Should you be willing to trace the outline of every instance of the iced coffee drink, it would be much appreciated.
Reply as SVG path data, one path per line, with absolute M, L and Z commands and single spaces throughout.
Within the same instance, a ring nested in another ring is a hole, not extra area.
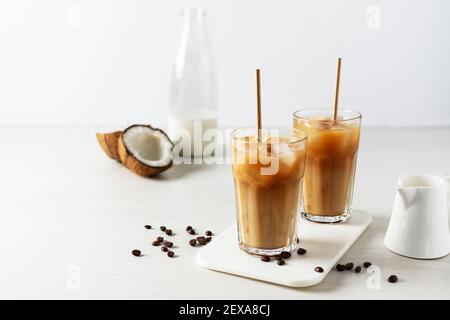
M 274 129 L 263 130 L 262 137 L 258 143 L 256 136 L 256 129 L 238 129 L 233 132 L 231 140 L 233 163 L 232 169 L 234 178 L 237 212 L 238 237 L 240 247 L 248 253 L 262 255 L 275 255 L 285 251 L 290 251 L 295 248 L 297 236 L 296 226 L 301 194 L 305 163 L 306 135 L 294 129 Z
M 306 165 L 303 192 L 302 216 L 311 221 L 330 223 L 346 221 L 350 215 L 357 157 L 359 143 L 361 116 L 358 112 L 347 110 L 341 110 L 334 121 L 329 111 L 325 109 L 307 109 L 294 112 L 294 127 L 306 133 L 308 140 L 308 148 L 306 158 Z

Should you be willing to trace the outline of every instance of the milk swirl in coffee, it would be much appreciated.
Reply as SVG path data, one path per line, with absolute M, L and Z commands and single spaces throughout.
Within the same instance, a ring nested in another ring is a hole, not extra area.
M 236 196 L 238 228 L 240 248 L 250 253 L 269 255 L 278 254 L 283 251 L 290 251 L 296 247 L 296 228 L 305 163 L 306 147 L 305 135 L 294 130 L 285 131 L 274 137 L 265 137 L 262 143 L 257 143 L 254 129 L 237 129 L 232 136 L 233 172 Z

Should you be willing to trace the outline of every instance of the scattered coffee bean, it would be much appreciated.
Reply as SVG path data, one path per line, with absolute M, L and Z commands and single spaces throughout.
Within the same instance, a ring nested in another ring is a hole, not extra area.
M 193 226 L 187 226 L 186 229 L 186 231 L 188 231 L 194 228 L 191 227 Z
M 214 234 L 210 231 L 206 231 L 205 234 L 207 236 L 211 236 Z
M 212 237 L 207 237 L 205 238 L 206 242 L 210 242 L 212 239 Z
M 171 236 L 173 232 L 172 231 L 171 229 L 166 229 L 165 232 L 167 235 Z
M 285 259 L 289 259 L 291 257 L 291 253 L 287 251 L 283 251 L 283 253 L 282 251 L 280 255 L 281 257 L 281 258 Z
M 282 259 L 281 255 L 277 254 L 279 255 L 276 255 L 272 256 L 273 259 L 278 260 Z
M 365 268 L 368 268 L 372 265 L 371 262 L 364 262 L 363 265 Z
M 268 256 L 261 256 L 261 261 L 265 262 L 269 262 L 270 261 L 270 257 Z
M 141 251 L 137 249 L 133 249 L 135 250 L 132 250 L 132 255 L 138 257 L 141 255 Z
M 157 241 L 162 242 L 164 241 L 164 238 L 160 236 L 158 236 L 157 239 Z
M 205 237 L 201 236 L 202 237 L 197 237 L 196 239 L 199 244 L 201 245 L 205 245 L 207 242 Z
M 396 275 L 392 275 L 388 277 L 388 282 L 393 283 L 397 282 L 398 281 L 398 277 Z
M 161 242 L 157 240 L 153 241 L 152 244 L 153 246 L 157 246 L 161 245 Z
M 361 266 L 357 266 L 355 269 L 356 274 L 357 273 L 360 273 L 361 271 Z
M 280 258 L 281 259 L 277 260 L 277 264 L 280 265 L 280 266 L 285 264 L 285 261 L 284 260 Z
M 345 265 L 345 266 L 347 270 L 352 270 L 354 266 L 355 265 L 351 262 L 350 262 Z
M 160 226 L 160 230 L 164 232 L 165 230 L 166 232 L 166 227 L 164 226 Z
M 151 229 L 151 227 L 152 226 L 148 225 L 143 226 L 146 228 L 144 229 Z
M 341 264 L 337 264 L 336 266 L 336 270 L 340 272 L 345 270 L 346 268 L 346 266 Z
M 190 241 L 189 239 L 189 244 L 194 247 L 196 246 L 196 241 L 197 243 L 196 239 L 191 239 Z
M 173 257 L 174 256 L 174 252 L 172 251 L 168 251 L 167 253 L 168 257 Z
M 195 231 L 192 227 L 191 229 L 187 230 L 188 233 L 192 235 L 195 235 L 196 232 Z
M 297 254 L 302 255 L 303 255 L 308 251 L 303 248 L 299 248 L 297 251 Z
M 298 237 L 297 236 L 296 242 L 299 243 L 300 241 Z
M 165 241 L 163 242 L 164 246 L 165 246 L 169 248 L 171 248 L 173 245 L 173 243 L 169 241 Z
M 316 266 L 314 270 L 319 273 L 322 273 L 324 270 L 322 267 L 318 266 L 317 267 Z
M 166 246 L 162 246 L 161 249 L 161 251 L 166 252 L 169 250 Z

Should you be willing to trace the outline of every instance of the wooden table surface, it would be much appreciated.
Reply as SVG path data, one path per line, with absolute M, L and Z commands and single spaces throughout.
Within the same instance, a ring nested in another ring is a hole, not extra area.
M 364 128 L 362 135 L 353 206 L 373 213 L 373 223 L 344 256 L 343 262 L 356 262 L 371 261 L 376 267 L 373 274 L 331 271 L 321 284 L 313 287 L 294 289 L 206 270 L 195 263 L 196 249 L 186 244 L 189 238 L 184 229 L 189 223 L 200 231 L 211 230 L 218 234 L 235 221 L 234 195 L 230 167 L 226 165 L 178 165 L 157 178 L 149 179 L 138 177 L 105 156 L 97 144 L 95 137 L 96 128 L 24 128 L 2 127 L 0 131 L 0 144 L 3 149 L 0 159 L 0 298 L 52 298 L 67 299 L 76 298 L 201 299 L 366 299 L 401 299 L 405 298 L 450 299 L 450 256 L 435 260 L 413 260 L 394 254 L 386 249 L 383 243 L 395 192 L 397 177 L 405 173 L 420 172 L 450 174 L 450 128 L 414 129 Z M 177 258 L 170 259 L 149 243 L 160 233 L 158 229 L 144 230 L 145 223 L 154 226 L 165 225 L 174 230 Z M 395 284 L 386 283 L 389 274 L 397 274 L 400 280 Z M 138 259 L 129 253 L 135 248 L 141 249 L 144 255 Z

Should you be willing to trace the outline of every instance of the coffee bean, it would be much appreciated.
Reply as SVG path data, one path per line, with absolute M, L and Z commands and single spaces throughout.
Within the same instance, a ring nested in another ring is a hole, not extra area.
M 157 239 L 157 241 L 162 242 L 164 241 L 164 238 L 160 236 L 158 236 Z
M 172 235 L 172 230 L 170 229 L 166 229 L 165 233 L 170 236 Z
M 148 225 L 143 226 L 146 228 L 144 229 L 151 229 L 151 227 L 152 226 Z
M 196 232 L 195 231 L 192 227 L 191 229 L 187 230 L 188 233 L 192 235 L 195 235 Z
M 197 243 L 196 239 L 191 239 L 190 241 L 189 239 L 189 244 L 194 247 L 196 246 L 196 241 Z
M 388 282 L 393 283 L 397 282 L 398 281 L 398 277 L 396 275 L 392 275 L 388 277 Z
M 173 245 L 173 243 L 169 241 L 165 241 L 163 242 L 164 246 L 165 246 L 169 248 L 171 248 Z
M 298 237 L 297 236 L 296 242 L 299 243 L 300 241 Z
M 341 264 L 337 264 L 336 267 L 337 271 L 338 271 L 340 272 L 345 270 L 346 268 L 346 266 Z
M 161 249 L 161 251 L 166 252 L 169 250 L 166 246 L 162 246 Z
M 193 229 L 192 226 L 187 226 L 186 229 L 186 231 L 190 231 L 188 230 Z
M 365 268 L 368 268 L 372 265 L 371 262 L 364 262 L 363 265 Z
M 357 273 L 360 273 L 361 271 L 361 266 L 357 266 L 355 269 L 356 274 Z
M 206 242 L 210 242 L 212 239 L 212 237 L 207 237 L 205 238 Z
M 132 250 L 132 255 L 138 257 L 141 255 L 141 251 L 137 249 L 133 249 L 135 250 Z
M 282 260 L 281 254 L 280 256 L 279 254 L 277 255 L 272 256 L 273 259 L 278 260 Z
M 166 227 L 164 226 L 160 226 L 160 230 L 164 232 L 165 230 L 166 232 Z
M 317 267 L 316 266 L 314 270 L 319 273 L 322 273 L 324 270 L 322 267 L 318 266 Z
M 161 245 L 161 242 L 157 240 L 153 241 L 152 244 L 153 246 L 157 246 Z
M 270 261 L 270 257 L 268 256 L 261 256 L 261 261 L 265 262 L 269 262 Z
M 350 262 L 345 265 L 345 266 L 347 270 L 352 270 L 354 266 L 355 265 L 351 262 Z
M 283 259 L 279 259 L 278 261 L 277 259 L 277 264 L 280 265 L 280 266 L 285 264 L 285 261 Z
M 308 251 L 303 248 L 299 248 L 297 251 L 297 254 L 302 255 L 303 255 Z
M 196 239 L 199 244 L 202 245 L 206 245 L 207 243 L 206 238 L 202 236 L 201 237 L 197 237 Z
M 206 231 L 205 234 L 207 236 L 211 236 L 214 234 L 210 231 Z
M 291 257 L 291 253 L 286 251 L 284 251 L 280 253 L 281 258 L 285 259 L 289 259 Z
M 172 251 L 168 251 L 167 253 L 168 257 L 173 257 L 174 256 L 174 252 Z

